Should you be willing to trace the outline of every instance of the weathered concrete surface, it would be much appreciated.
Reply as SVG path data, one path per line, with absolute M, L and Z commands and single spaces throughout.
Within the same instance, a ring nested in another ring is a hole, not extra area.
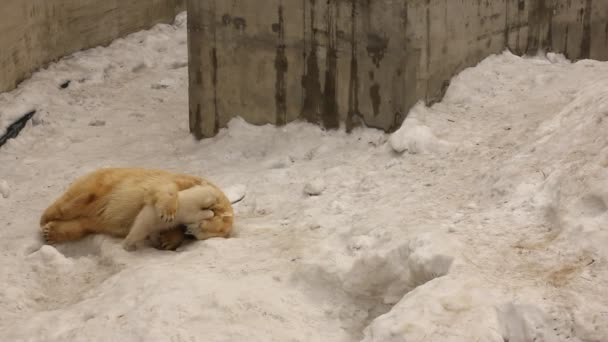
M 344 121 L 348 130 L 361 123 L 389 131 L 397 129 L 411 106 L 421 99 L 429 103 L 440 100 L 452 76 L 493 53 L 499 53 L 507 47 L 517 54 L 532 54 L 542 48 L 564 53 L 571 59 L 590 58 L 602 60 L 608 59 L 608 1 L 599 0 L 342 0 L 188 0 L 188 24 L 190 56 L 190 127 L 194 135 L 200 138 L 212 136 L 233 117 L 238 115 L 255 124 L 270 123 L 280 125 L 299 118 L 318 123 L 328 128 L 335 128 Z
M 79 50 L 106 44 L 119 37 L 129 33 L 148 28 L 159 22 L 171 22 L 178 12 L 185 9 L 185 0 L 132 0 L 128 1 L 112 0 L 0 0 L 0 92 L 11 90 L 38 68 L 61 57 Z

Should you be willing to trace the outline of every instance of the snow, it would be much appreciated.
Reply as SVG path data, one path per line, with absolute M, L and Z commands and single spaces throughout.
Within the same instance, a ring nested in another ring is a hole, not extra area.
M 28 110 L 38 110 L 21 134 L 0 148 L 0 230 L 0 278 L 5 280 L 0 290 L 0 341 L 11 341 L 423 341 L 608 341 L 608 249 L 608 172 L 608 76 L 608 63 L 586 60 L 573 63 L 556 54 L 523 59 L 507 52 L 489 57 L 454 78 L 443 101 L 429 108 L 418 103 L 399 130 L 390 136 L 371 129 L 356 129 L 351 135 L 298 122 L 282 127 L 249 125 L 237 117 L 214 138 L 197 142 L 188 134 L 186 18 L 182 12 L 173 25 L 162 25 L 117 40 L 109 46 L 76 53 L 35 74 L 14 91 L 0 94 L 0 130 Z M 106 166 L 154 167 L 204 176 L 222 187 L 235 203 L 236 225 L 234 238 L 190 242 L 174 253 L 145 248 L 129 254 L 121 248 L 120 239 L 93 235 L 81 241 L 52 247 L 41 244 L 38 223 L 40 213 L 79 175 Z
M 8 198 L 10 194 L 10 189 L 9 185 L 7 181 L 3 179 L 0 179 L 0 195 L 4 198 Z
M 389 143 L 392 149 L 398 153 L 402 153 L 406 151 L 411 154 L 434 153 L 442 151 L 445 152 L 449 148 L 450 144 L 443 140 L 437 138 L 429 127 L 420 123 L 417 117 L 419 117 L 418 112 L 424 110 L 423 106 L 420 102 L 409 112 L 408 116 L 399 129 L 390 136 Z
M 324 178 L 318 178 L 314 179 L 304 185 L 304 189 L 303 190 L 305 194 L 312 196 L 317 196 L 322 194 L 326 187 L 325 183 L 323 179 Z

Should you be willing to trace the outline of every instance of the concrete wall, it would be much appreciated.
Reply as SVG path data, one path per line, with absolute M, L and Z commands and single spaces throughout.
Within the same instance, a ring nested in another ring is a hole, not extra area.
M 159 22 L 171 22 L 178 12 L 185 9 L 185 0 L 40 0 L 0 0 L 0 92 L 11 90 L 38 68 L 61 57 L 79 50 L 110 43 L 114 39 L 132 32 L 148 28 Z
M 469 66 L 473 66 L 489 54 L 502 52 L 507 46 L 516 54 L 533 53 L 542 48 L 564 53 L 570 58 L 608 59 L 608 1 L 599 0 L 286 0 L 188 0 L 188 23 L 190 58 L 190 129 L 198 138 L 212 136 L 233 117 L 238 115 L 255 124 L 271 123 L 279 125 L 300 118 L 319 123 L 328 128 L 334 128 L 344 121 L 348 130 L 364 121 L 367 125 L 390 131 L 398 128 L 411 106 L 420 98 L 429 103 L 440 100 L 452 76 Z

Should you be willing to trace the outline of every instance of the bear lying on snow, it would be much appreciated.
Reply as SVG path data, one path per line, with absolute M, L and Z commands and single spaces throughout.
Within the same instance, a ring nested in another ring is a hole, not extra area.
M 40 220 L 40 224 L 45 241 L 50 244 L 80 239 L 89 234 L 97 233 L 120 237 L 126 237 L 133 232 L 124 244 L 126 249 L 132 249 L 134 243 L 152 233 L 151 240 L 158 240 L 159 247 L 166 250 L 176 249 L 185 240 L 185 233 L 178 224 L 187 224 L 189 232 L 200 240 L 215 237 L 229 237 L 233 224 L 233 209 L 230 201 L 218 187 L 203 178 L 160 170 L 136 168 L 105 168 L 90 173 L 79 178 L 71 184 L 64 194 L 45 210 Z

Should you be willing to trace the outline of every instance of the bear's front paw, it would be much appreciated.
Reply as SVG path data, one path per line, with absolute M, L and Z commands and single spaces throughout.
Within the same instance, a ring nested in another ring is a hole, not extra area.
M 165 222 L 170 223 L 174 221 L 176 215 L 177 209 L 177 205 L 174 205 L 171 201 L 163 203 L 159 202 L 156 206 L 160 219 Z

